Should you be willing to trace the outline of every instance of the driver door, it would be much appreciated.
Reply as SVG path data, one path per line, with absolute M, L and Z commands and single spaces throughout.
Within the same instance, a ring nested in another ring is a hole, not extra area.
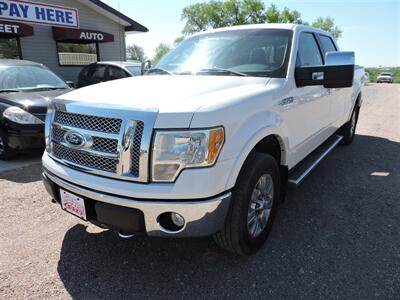
M 321 85 L 295 87 L 291 89 L 291 95 L 289 95 L 293 102 L 288 106 L 284 112 L 286 118 L 291 139 L 291 144 L 290 148 L 294 158 L 294 165 L 299 162 L 325 140 L 328 136 L 327 129 L 330 122 L 330 114 L 329 91 Z M 317 66 L 323 65 L 323 57 L 314 33 L 308 32 L 301 32 L 299 39 L 298 50 L 297 54 L 296 67 Z

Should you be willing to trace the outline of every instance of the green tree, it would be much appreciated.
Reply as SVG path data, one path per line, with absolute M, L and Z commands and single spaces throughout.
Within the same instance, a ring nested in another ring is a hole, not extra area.
M 263 2 L 259 0 L 235 0 L 219 1 L 214 0 L 204 3 L 197 3 L 184 8 L 182 14 L 181 19 L 187 22 L 182 32 L 185 35 L 214 28 L 246 24 L 265 23 L 265 6 Z
M 174 46 L 176 46 L 181 42 L 184 40 L 184 36 L 179 36 L 181 37 L 176 38 L 173 43 Z
M 262 1 L 258 0 L 211 0 L 210 2 L 198 3 L 188 6 L 183 9 L 181 19 L 186 22 L 182 32 L 185 36 L 193 33 L 215 28 L 246 24 L 271 23 L 291 23 L 308 25 L 309 24 L 301 19 L 301 13 L 295 10 L 291 10 L 285 7 L 282 11 L 278 9 L 276 5 L 271 4 L 267 9 Z M 334 23 L 333 19 L 329 17 L 325 18 L 320 17 L 316 21 L 312 23 L 312 26 L 331 32 L 336 39 L 340 37 L 342 32 Z
M 291 11 L 290 9 L 286 7 L 281 11 L 280 12 L 276 5 L 272 4 L 271 4 L 266 11 L 265 14 L 266 23 L 287 23 L 304 24 L 304 22 L 302 21 L 300 12 L 299 12 L 295 10 Z
M 342 34 L 342 30 L 341 30 L 334 24 L 334 20 L 330 17 L 324 18 L 320 17 L 314 21 L 311 26 L 330 32 L 335 39 L 339 39 L 340 38 Z
M 135 44 L 131 44 L 133 45 L 128 46 L 126 51 L 127 53 L 127 58 L 130 60 L 136 60 L 141 62 L 145 61 L 147 57 L 146 56 L 143 48 Z
M 162 43 L 161 43 L 156 47 L 155 52 L 155 54 L 151 62 L 153 66 L 154 65 L 157 64 L 160 59 L 167 53 L 171 50 L 171 48 L 168 44 Z

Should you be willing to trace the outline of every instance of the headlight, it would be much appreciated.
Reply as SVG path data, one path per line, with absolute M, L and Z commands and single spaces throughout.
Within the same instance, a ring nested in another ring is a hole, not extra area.
M 154 138 L 152 157 L 152 181 L 157 182 L 173 182 L 179 174 L 181 170 L 188 168 L 208 167 L 213 165 L 216 161 L 224 142 L 224 130 L 221 126 L 213 129 L 201 130 L 173 131 L 157 131 Z
M 33 115 L 18 107 L 13 106 L 8 108 L 3 112 L 3 116 L 8 119 L 16 123 L 23 124 L 43 124 L 43 122 L 39 119 Z

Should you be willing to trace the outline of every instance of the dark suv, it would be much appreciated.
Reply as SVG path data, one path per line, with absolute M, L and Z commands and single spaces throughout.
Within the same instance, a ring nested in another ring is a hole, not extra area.
M 83 68 L 80 73 L 78 79 L 77 88 L 112 80 L 135 76 L 139 76 L 143 74 L 142 69 L 142 64 L 139 62 L 124 62 L 97 62 L 89 65 Z
M 44 148 L 44 124 L 47 108 L 52 99 L 71 90 L 68 84 L 42 64 L 29 61 L 17 60 L 0 59 L 0 159 L 6 159 L 16 154 L 19 150 Z

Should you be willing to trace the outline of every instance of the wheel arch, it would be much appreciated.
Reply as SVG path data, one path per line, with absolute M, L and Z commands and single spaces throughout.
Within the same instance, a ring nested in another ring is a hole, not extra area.
M 262 134 L 258 134 L 251 142 L 247 144 L 245 148 L 238 157 L 235 164 L 230 173 L 227 184 L 227 188 L 232 188 L 235 184 L 240 172 L 242 169 L 247 159 L 252 152 L 256 152 L 268 154 L 274 157 L 277 161 L 280 167 L 285 167 L 287 164 L 287 142 L 278 131 L 273 130 L 269 130 Z

